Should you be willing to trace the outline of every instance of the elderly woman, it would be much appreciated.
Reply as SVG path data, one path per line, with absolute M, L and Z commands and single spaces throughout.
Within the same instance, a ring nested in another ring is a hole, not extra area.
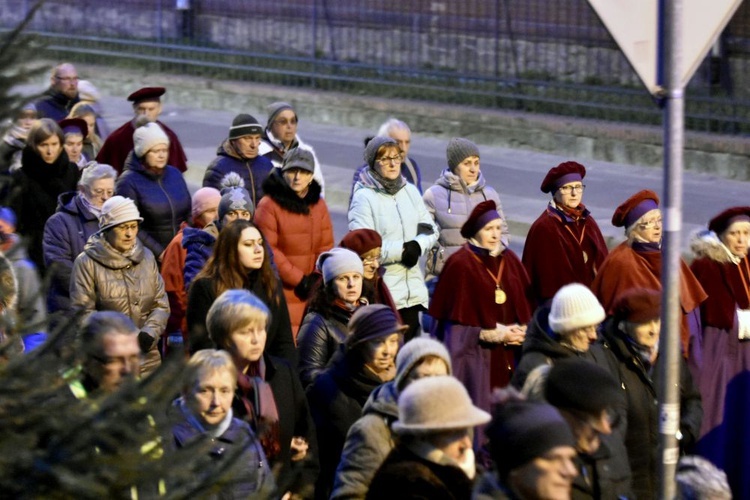
M 662 216 L 659 206 L 659 197 L 651 190 L 642 190 L 632 196 L 618 207 L 612 217 L 612 224 L 616 227 L 624 227 L 627 240 L 615 248 L 603 262 L 591 286 L 592 290 L 608 314 L 612 313 L 615 302 L 620 295 L 631 288 L 644 288 L 661 291 L 662 256 L 661 251 L 662 227 Z M 679 297 L 682 315 L 681 334 L 682 352 L 687 358 L 693 348 L 699 348 L 698 343 L 690 341 L 700 335 L 699 305 L 708 297 L 685 262 L 681 260 Z
M 315 264 L 320 254 L 332 248 L 334 243 L 332 223 L 326 202 L 321 196 L 321 186 L 314 178 L 314 157 L 308 150 L 297 148 L 285 153 L 282 167 L 273 171 L 263 183 L 263 189 L 266 194 L 259 203 L 254 219 L 273 251 L 274 261 L 283 284 L 295 339 L 302 321 L 306 302 L 318 281 L 318 276 L 315 272 Z
M 494 201 L 488 200 L 477 205 L 461 229 L 461 235 L 469 241 L 448 260 L 438 283 L 430 307 L 430 313 L 435 319 L 434 334 L 444 342 L 452 356 L 454 375 L 465 384 L 474 402 L 481 408 L 489 410 L 491 387 L 508 385 L 519 348 L 525 337 L 526 325 L 531 318 L 532 309 L 527 297 L 530 284 L 524 268 L 515 253 L 503 246 L 501 216 L 497 211 Z M 456 293 L 457 290 L 471 290 L 471 293 Z
M 590 287 L 608 252 L 607 247 L 599 227 L 589 211 L 582 202 L 585 187 L 583 180 L 587 174 L 584 166 L 574 161 L 568 161 L 550 169 L 541 184 L 541 191 L 553 195 L 546 209 L 532 225 L 527 235 L 522 259 L 533 286 L 533 297 L 539 305 L 549 301 L 562 286 L 576 282 Z
M 367 228 L 378 232 L 382 238 L 382 263 L 386 271 L 384 279 L 392 295 L 402 319 L 410 328 L 405 335 L 406 342 L 420 333 L 419 312 L 426 310 L 428 302 L 428 294 L 422 271 L 418 265 L 420 257 L 436 243 L 438 234 L 435 226 L 416 187 L 406 182 L 401 173 L 402 152 L 396 141 L 388 137 L 377 136 L 368 143 L 364 155 L 368 168 L 363 170 L 356 185 L 348 214 L 349 230 Z
M 27 239 L 29 256 L 43 275 L 45 269 L 43 255 L 43 234 L 45 222 L 54 214 L 57 206 L 58 198 L 62 193 L 75 190 L 78 177 L 78 170 L 75 165 L 71 164 L 63 147 L 64 140 L 62 131 L 56 123 L 49 119 L 40 119 L 29 131 L 27 144 L 22 153 L 22 167 L 14 173 L 14 186 L 10 202 L 18 218 L 17 232 Z
M 659 378 L 660 372 L 658 350 L 660 334 L 660 293 L 654 290 L 635 288 L 626 291 L 614 302 L 612 315 L 604 325 L 603 336 L 607 345 L 617 362 L 613 375 L 625 391 L 627 406 L 627 427 L 625 438 L 632 473 L 633 491 L 639 500 L 656 498 L 658 487 L 657 466 L 659 462 L 658 449 L 659 423 L 657 407 L 654 403 L 664 382 Z M 680 357 L 680 426 L 679 430 L 680 448 L 683 453 L 689 453 L 698 435 L 701 423 L 702 413 L 700 394 L 694 384 L 685 360 Z
M 460 230 L 472 211 L 481 201 L 493 200 L 501 217 L 503 246 L 508 246 L 508 228 L 497 191 L 487 184 L 480 169 L 480 153 L 475 143 L 463 138 L 452 138 L 448 144 L 446 151 L 448 168 L 444 169 L 434 185 L 425 192 L 424 201 L 438 228 L 440 233 L 437 245 L 431 249 L 426 262 L 426 275 L 431 276 L 438 276 L 448 258 L 462 247 L 465 242 Z
M 270 316 L 266 329 L 266 353 L 282 358 L 295 367 L 297 356 L 292 335 L 290 322 L 281 283 L 271 266 L 271 257 L 265 246 L 264 238 L 256 225 L 247 220 L 236 220 L 225 227 L 220 233 L 213 251 L 202 271 L 198 274 L 189 289 L 186 317 L 189 335 L 190 352 L 214 346 L 206 329 L 207 313 L 218 296 L 227 290 L 243 288 L 252 292 L 266 305 L 270 312 Z
M 331 499 L 356 498 L 363 498 L 366 494 L 373 476 L 395 445 L 397 437 L 393 432 L 391 426 L 398 418 L 397 398 L 411 383 L 426 377 L 451 375 L 451 361 L 450 356 L 442 344 L 432 339 L 419 337 L 408 342 L 400 349 L 396 358 L 396 374 L 394 380 L 385 383 L 374 390 L 362 410 L 362 416 L 350 427 L 336 473 Z
M 310 302 L 308 310 L 299 332 L 297 343 L 299 351 L 299 362 L 298 369 L 303 386 L 307 388 L 318 374 L 323 371 L 334 354 L 349 335 L 348 322 L 359 307 L 367 305 L 367 301 L 362 299 L 363 265 L 358 255 L 351 251 L 341 248 L 333 248 L 319 257 L 317 267 L 322 271 L 324 286 L 318 289 Z
M 125 170 L 116 182 L 116 194 L 133 199 L 143 215 L 143 226 L 139 236 L 144 244 L 161 262 L 164 250 L 179 230 L 182 223 L 189 219 L 191 211 L 191 199 L 186 182 L 177 168 L 167 164 L 170 140 L 158 123 L 148 123 L 137 128 L 133 134 L 134 148 L 127 158 L 125 164 Z
M 361 307 L 352 317 L 348 325 L 350 334 L 338 350 L 327 369 L 318 376 L 306 391 L 319 442 L 325 444 L 320 449 L 320 474 L 316 487 L 316 498 L 326 499 L 330 496 L 336 469 L 339 462 L 349 428 L 361 417 L 363 407 L 374 389 L 383 383 L 392 380 L 395 375 L 395 359 L 400 343 L 400 337 L 406 327 L 401 325 L 393 311 L 382 304 Z
M 358 254 L 363 263 L 363 287 L 362 294 L 369 304 L 383 304 L 387 305 L 397 312 L 397 308 L 390 292 L 383 279 L 386 270 L 381 266 L 382 256 L 382 238 L 376 231 L 364 228 L 350 231 L 340 240 L 339 246 L 350 250 Z
M 691 245 L 696 257 L 690 268 L 709 296 L 701 306 L 703 362 L 698 383 L 703 398 L 705 411 L 698 451 L 726 472 L 736 498 L 750 497 L 750 479 L 745 472 L 750 465 L 750 454 L 743 444 L 750 438 L 745 423 L 750 417 L 750 405 L 747 398 L 748 390 L 747 373 L 750 369 L 750 303 L 750 264 L 748 256 L 750 241 L 750 206 L 728 208 L 715 216 L 708 224 L 708 230 L 698 235 Z
M 78 191 L 61 194 L 58 199 L 58 211 L 48 219 L 44 227 L 43 240 L 44 259 L 50 278 L 47 305 L 49 313 L 69 310 L 69 292 L 72 267 L 77 256 L 82 252 L 89 237 L 99 230 L 99 219 L 103 203 L 113 196 L 116 176 L 116 172 L 111 166 L 94 162 L 90 162 L 83 170 L 78 185 Z
M 63 146 L 71 163 L 75 164 L 79 170 L 85 167 L 89 159 L 83 152 L 83 144 L 88 132 L 88 127 L 87 122 L 79 118 L 66 118 L 58 123 L 63 132 L 64 140 Z
M 315 432 L 305 396 L 297 375 L 289 363 L 266 353 L 266 329 L 269 319 L 269 309 L 260 299 L 247 290 L 227 290 L 218 297 L 209 310 L 207 320 L 209 335 L 218 348 L 228 352 L 238 370 L 238 383 L 232 407 L 235 415 L 249 423 L 260 440 L 271 467 L 275 472 L 280 493 L 290 492 L 302 498 L 311 498 L 318 470 Z
M 87 312 L 102 310 L 117 311 L 129 317 L 139 329 L 138 341 L 145 358 L 141 366 L 141 376 L 154 372 L 161 362 L 157 341 L 164 331 L 169 315 L 169 306 L 162 279 L 154 255 L 138 240 L 139 224 L 142 220 L 133 200 L 114 195 L 102 205 L 99 220 L 100 230 L 89 238 L 82 253 L 75 259 L 71 278 L 70 289 L 71 307 Z
M 188 363 L 180 398 L 175 401 L 170 412 L 174 445 L 178 449 L 193 445 L 201 440 L 210 440 L 211 444 L 207 449 L 212 466 L 203 471 L 204 475 L 195 480 L 213 485 L 211 498 L 249 498 L 255 495 L 270 495 L 275 487 L 273 477 L 262 448 L 250 426 L 245 422 L 235 417 L 232 410 L 232 403 L 237 386 L 237 369 L 227 352 L 207 349 L 195 353 Z M 225 463 L 230 458 L 233 463 Z

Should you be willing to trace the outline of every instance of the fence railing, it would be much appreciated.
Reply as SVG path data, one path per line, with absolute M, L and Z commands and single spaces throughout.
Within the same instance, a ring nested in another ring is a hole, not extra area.
M 160 70 L 267 83 L 424 100 L 650 124 L 659 123 L 661 114 L 626 60 L 585 0 L 462 0 L 346 0 L 121 0 L 117 2 L 48 0 L 32 23 L 32 30 L 46 39 L 50 56 L 103 64 L 148 66 Z M 742 5 L 688 87 L 685 122 L 690 129 L 735 134 L 750 133 L 750 5 Z M 9 28 L 21 19 L 34 0 L 0 0 L 0 27 Z

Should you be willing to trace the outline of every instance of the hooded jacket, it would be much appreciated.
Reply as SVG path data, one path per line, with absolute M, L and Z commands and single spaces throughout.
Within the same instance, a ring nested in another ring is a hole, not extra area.
M 313 155 L 314 163 L 314 169 L 313 178 L 319 184 L 321 191 L 321 196 L 325 197 L 325 185 L 321 167 L 314 150 L 311 146 L 305 143 L 296 135 L 294 141 L 288 149 L 285 149 L 283 143 L 274 136 L 270 130 L 266 130 L 262 137 L 262 141 L 259 150 L 259 156 L 263 156 L 272 162 L 273 166 L 277 168 L 281 168 L 285 153 L 289 150 L 295 148 L 301 148 L 307 150 Z
M 50 282 L 47 298 L 47 308 L 50 313 L 70 310 L 69 288 L 73 264 L 77 256 L 82 252 L 89 237 L 98 231 L 99 227 L 98 219 L 84 205 L 76 191 L 60 194 L 58 201 L 57 212 L 48 219 L 44 227 L 43 240 L 44 260 L 47 267 Z
M 182 223 L 189 220 L 191 215 L 191 197 L 184 178 L 176 168 L 168 165 L 159 173 L 149 172 L 132 151 L 126 161 L 125 170 L 116 181 L 116 194 L 132 199 L 136 204 L 143 219 L 139 231 L 139 238 L 155 256 L 159 257 L 179 230 Z
M 264 193 L 262 187 L 263 182 L 273 169 L 273 163 L 267 157 L 259 155 L 253 159 L 243 158 L 233 145 L 229 139 L 225 139 L 217 150 L 217 156 L 206 169 L 203 181 L 203 187 L 211 187 L 222 190 L 221 181 L 228 173 L 235 172 L 243 179 L 245 187 L 252 196 L 253 206 L 257 207 Z

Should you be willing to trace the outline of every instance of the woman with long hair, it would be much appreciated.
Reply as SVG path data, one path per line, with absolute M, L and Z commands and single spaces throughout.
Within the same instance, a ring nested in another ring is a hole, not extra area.
M 286 359 L 294 366 L 296 362 L 296 353 L 292 336 L 288 311 L 281 282 L 277 277 L 270 263 L 270 254 L 265 248 L 263 235 L 254 223 L 240 219 L 229 224 L 220 232 L 212 253 L 203 269 L 196 277 L 189 289 L 187 310 L 188 340 L 191 354 L 201 349 L 214 347 L 206 329 L 206 316 L 215 299 L 225 291 L 231 289 L 245 289 L 251 291 L 261 299 L 271 312 L 267 329 L 268 337 L 268 353 Z

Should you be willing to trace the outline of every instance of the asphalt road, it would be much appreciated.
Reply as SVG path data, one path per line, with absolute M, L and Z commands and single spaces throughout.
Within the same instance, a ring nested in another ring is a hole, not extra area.
M 519 253 L 527 227 L 543 210 L 549 198 L 538 189 L 548 169 L 571 158 L 522 150 L 480 146 L 482 172 L 490 184 L 498 190 L 507 217 L 513 228 L 512 248 Z M 303 140 L 313 146 L 322 165 L 326 183 L 326 197 L 333 218 L 337 242 L 346 232 L 346 205 L 354 169 L 362 163 L 363 138 L 373 133 L 380 124 L 373 124 L 373 130 L 315 124 L 314 117 L 300 116 L 299 133 Z M 584 202 L 598 222 L 605 235 L 619 241 L 623 238 L 621 229 L 610 225 L 611 216 L 617 206 L 631 195 L 641 189 L 652 189 L 661 195 L 663 190 L 662 169 L 594 161 L 581 161 L 586 167 Z M 190 167 L 186 176 L 192 188 L 200 185 L 205 167 L 214 158 L 216 149 L 226 135 L 232 119 L 236 113 L 249 112 L 265 123 L 265 116 L 255 110 L 239 110 L 231 112 L 184 108 L 166 105 L 161 119 L 177 132 L 186 151 Z M 682 241 L 683 250 L 687 252 L 690 233 L 706 225 L 709 219 L 726 207 L 750 204 L 750 183 L 730 180 L 706 174 L 686 172 L 683 177 L 684 200 Z M 446 164 L 445 155 L 446 140 L 414 134 L 410 154 L 419 162 L 423 177 L 423 187 L 430 187 Z M 102 100 L 106 118 L 112 130 L 133 116 L 130 105 L 121 97 L 107 96 Z

